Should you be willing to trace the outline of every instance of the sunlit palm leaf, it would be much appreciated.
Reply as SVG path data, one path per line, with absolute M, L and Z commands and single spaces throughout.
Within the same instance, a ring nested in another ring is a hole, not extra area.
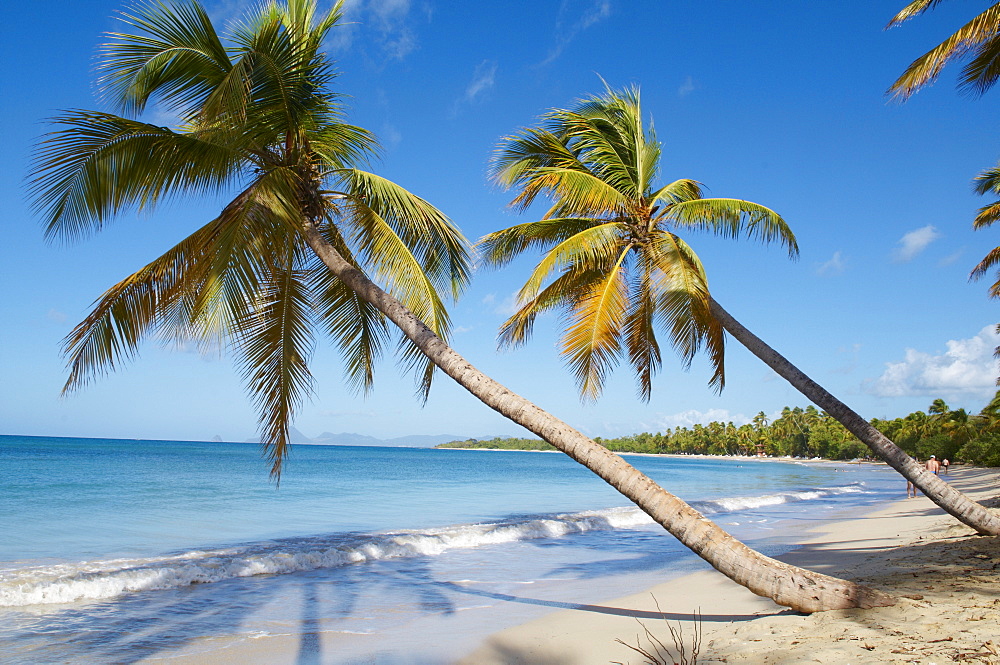
M 667 185 L 659 189 L 649 197 L 649 204 L 652 206 L 667 204 L 675 204 L 702 198 L 703 192 L 701 183 L 688 179 L 681 179 Z
M 622 240 L 618 223 L 604 223 L 583 230 L 556 245 L 543 257 L 519 292 L 519 299 L 529 300 L 535 297 L 553 272 L 566 270 L 583 271 L 609 266 L 616 260 L 621 251 Z
M 548 248 L 594 226 L 597 222 L 587 218 L 551 218 L 547 217 L 541 220 L 518 225 L 484 236 L 477 245 L 481 252 L 485 261 L 491 265 L 501 267 L 507 264 L 523 252 L 533 248 Z
M 580 393 L 584 400 L 596 400 L 600 395 L 607 375 L 617 362 L 621 351 L 621 331 L 628 312 L 628 275 L 626 267 L 627 247 L 605 274 L 604 279 L 578 301 L 569 315 L 569 324 L 561 342 L 561 352 L 575 376 Z
M 471 272 L 468 242 L 450 219 L 426 201 L 387 179 L 358 169 L 351 169 L 337 174 L 346 181 L 351 203 L 362 216 L 362 224 L 372 220 L 376 226 L 372 229 L 384 230 L 389 242 L 393 242 L 389 236 L 396 238 L 415 259 L 428 279 L 438 288 L 450 290 L 456 298 L 467 285 Z M 376 263 L 384 258 L 376 253 L 365 258 Z M 363 244 L 371 239 L 358 238 Z
M 661 322 L 653 295 L 652 275 L 653 269 L 645 253 L 636 253 L 637 266 L 630 287 L 629 297 L 630 308 L 624 324 L 624 334 L 629 360 L 637 379 L 638 396 L 643 401 L 648 401 L 651 396 L 653 377 L 661 365 L 662 359 L 655 333 L 656 324 Z
M 506 188 L 517 187 L 521 191 L 511 204 L 515 209 L 523 210 L 530 206 L 537 197 L 547 192 L 547 185 L 535 177 L 538 169 L 549 168 L 557 168 L 587 172 L 587 168 L 567 146 L 556 135 L 547 131 L 531 128 L 503 140 L 502 147 L 494 152 L 489 171 L 491 179 Z
M 1000 247 L 996 247 L 988 252 L 986 256 L 974 267 L 970 275 L 970 279 L 979 279 L 989 271 L 994 268 L 1000 266 Z M 990 288 L 989 293 L 991 297 L 996 298 L 1000 297 L 1000 277 Z
M 724 331 L 710 312 L 711 299 L 703 267 L 693 250 L 674 231 L 707 231 L 727 237 L 746 237 L 783 244 L 793 257 L 798 251 L 795 238 L 782 218 L 765 206 L 736 199 L 703 199 L 701 183 L 685 178 L 656 188 L 662 148 L 651 129 L 644 127 L 638 88 L 615 92 L 609 88 L 604 95 L 586 98 L 571 110 L 555 109 L 543 117 L 542 129 L 528 129 L 503 140 L 494 158 L 493 177 L 502 186 L 518 190 L 512 205 L 522 209 L 543 194 L 551 199 L 551 208 L 541 221 L 516 226 L 490 234 L 480 241 L 486 262 L 500 267 L 530 248 L 545 252 L 519 293 L 521 308 L 500 327 L 500 346 L 521 345 L 530 335 L 538 313 L 561 307 L 568 319 L 562 354 L 569 359 L 585 399 L 597 397 L 607 373 L 625 349 L 638 382 L 640 399 L 650 398 L 653 377 L 662 362 L 656 331 L 664 327 L 685 368 L 699 351 L 706 351 L 714 371 L 709 383 L 721 389 L 724 383 Z
M 724 237 L 737 238 L 741 236 L 757 239 L 767 243 L 776 241 L 785 246 L 790 256 L 796 256 L 798 252 L 797 241 L 786 223 L 777 213 L 759 204 L 737 199 L 727 199 L 712 198 L 685 201 L 669 207 L 663 214 L 675 225 L 695 230 L 708 231 Z
M 695 356 L 704 345 L 713 369 L 709 384 L 720 390 L 724 387 L 724 332 L 709 311 L 710 294 L 704 269 L 693 249 L 675 234 L 667 232 L 658 232 L 654 237 L 648 248 L 647 256 L 655 271 L 651 279 L 656 307 L 668 323 L 670 341 L 685 367 L 689 367 Z
M 940 44 L 913 62 L 889 89 L 889 93 L 904 100 L 922 87 L 933 81 L 948 62 L 965 56 L 970 53 L 974 54 L 973 62 L 965 68 L 961 77 L 961 87 L 981 94 L 993 85 L 997 78 L 996 61 L 1000 54 L 1000 43 L 995 38 L 1000 30 L 1000 2 L 983 11 Z M 933 7 L 938 2 L 923 2 L 909 4 L 889 23 L 890 27 Z
M 539 314 L 561 307 L 569 310 L 605 280 L 605 268 L 599 269 L 575 271 L 571 269 L 554 280 L 535 297 L 521 305 L 518 310 L 501 325 L 498 336 L 498 346 L 502 348 L 515 347 L 525 343 L 530 336 L 535 319 Z

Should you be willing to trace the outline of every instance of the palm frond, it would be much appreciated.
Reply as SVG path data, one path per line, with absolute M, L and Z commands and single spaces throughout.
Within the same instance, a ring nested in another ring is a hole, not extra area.
M 267 457 L 272 463 L 271 476 L 279 479 L 282 464 L 289 450 L 289 430 L 297 409 L 310 393 L 313 379 L 308 367 L 308 360 L 313 350 L 314 340 L 311 300 L 307 271 L 297 268 L 302 263 L 301 247 L 290 246 L 285 249 L 283 261 L 269 262 L 249 315 L 237 324 L 239 328 L 235 342 L 241 372 L 260 414 L 262 430 L 262 446 Z
M 357 391 L 366 394 L 371 390 L 374 380 L 374 369 L 389 339 L 389 331 L 385 317 L 376 308 L 350 289 L 319 261 L 317 256 L 310 267 L 311 285 L 317 299 L 317 316 L 322 326 L 333 341 L 340 349 L 344 364 L 344 374 L 349 385 Z M 320 228 L 324 236 L 349 263 L 356 264 L 349 247 L 334 224 L 327 223 Z
M 977 230 L 990 226 L 1000 219 L 1000 201 L 996 201 L 982 207 L 978 210 L 973 222 L 973 228 Z
M 795 257 L 798 253 L 798 247 L 794 235 L 782 217 L 768 208 L 752 202 L 736 199 L 711 198 L 685 201 L 668 207 L 661 214 L 677 226 L 695 230 L 707 231 L 726 237 L 737 238 L 741 235 L 768 243 L 776 241 L 787 248 L 790 257 Z
M 338 221 L 351 231 L 347 241 L 358 247 L 359 258 L 372 268 L 373 274 L 393 296 L 397 298 L 442 339 L 448 340 L 451 322 L 439 292 L 448 289 L 456 298 L 469 280 L 471 261 L 468 243 L 451 221 L 427 202 L 388 180 L 353 168 L 340 174 L 348 188 L 341 198 L 332 200 Z M 418 395 L 426 399 L 434 370 L 433 364 L 408 340 L 402 339 L 400 343 L 401 359 L 418 373 Z
M 570 270 L 577 271 L 584 271 L 610 266 L 620 254 L 623 241 L 621 237 L 618 224 L 613 222 L 596 225 L 585 229 L 556 245 L 539 262 L 520 291 L 518 296 L 522 300 L 529 300 L 534 298 L 553 272 Z
M 506 265 L 523 252 L 535 248 L 548 249 L 553 245 L 563 241 L 599 223 L 590 218 L 568 218 L 546 217 L 541 220 L 517 225 L 484 236 L 477 244 L 483 258 L 488 265 L 499 267 Z
M 523 345 L 530 337 L 536 317 L 540 314 L 561 307 L 569 310 L 587 294 L 592 292 L 605 278 L 604 270 L 578 270 L 569 269 L 553 281 L 533 298 L 520 304 L 519 309 L 501 325 L 498 335 L 498 347 L 502 349 Z
M 519 133 L 503 138 L 491 158 L 488 172 L 490 179 L 505 188 L 522 187 L 530 186 L 534 169 L 554 167 L 586 171 L 586 167 L 582 164 L 574 153 L 570 151 L 560 138 L 551 132 L 536 128 L 522 128 Z
M 597 284 L 576 303 L 569 315 L 569 324 L 561 341 L 561 351 L 576 379 L 582 399 L 592 401 L 599 397 L 608 373 L 615 365 L 621 352 L 621 339 L 623 326 L 628 312 L 628 274 L 626 263 L 630 247 L 622 249 L 611 269 L 606 272 L 601 283 Z
M 988 193 L 1000 194 L 1000 164 L 982 172 L 974 178 L 974 190 L 977 194 L 984 195 Z
M 468 241 L 451 220 L 428 202 L 389 180 L 358 169 L 349 169 L 338 174 L 345 182 L 348 188 L 347 192 L 360 217 L 349 215 L 342 217 L 349 224 L 355 219 L 363 225 L 368 222 L 376 223 L 372 230 L 383 230 L 390 233 L 380 240 L 370 239 L 363 236 L 356 238 L 368 253 L 375 248 L 370 243 L 396 237 L 417 262 L 429 280 L 439 289 L 450 291 L 456 299 L 468 283 L 471 273 L 471 248 Z M 385 258 L 376 252 L 365 258 L 377 264 Z M 392 269 L 384 272 L 391 277 Z
M 703 195 L 701 183 L 688 179 L 680 179 L 662 187 L 648 197 L 650 206 L 675 204 L 693 200 L 701 199 Z
M 108 34 L 110 41 L 100 47 L 98 71 L 102 73 L 98 81 L 105 98 L 127 114 L 143 112 L 153 95 L 157 95 L 167 108 L 186 113 L 205 99 L 231 68 L 229 56 L 203 7 L 197 2 L 167 4 L 160 2 L 145 2 L 137 5 L 132 12 L 121 12 L 120 19 L 138 34 L 113 32 Z
M 959 88 L 975 95 L 982 95 L 990 89 L 1000 78 L 1000 34 L 995 34 L 980 44 L 975 50 L 975 55 L 962 70 L 959 76 Z M 1000 31 L 1000 22 L 996 28 Z
M 668 325 L 671 344 L 680 357 L 683 365 L 687 369 L 699 351 L 705 347 L 714 371 L 708 384 L 721 391 L 724 386 L 724 334 L 721 326 L 710 313 L 710 294 L 704 268 L 693 249 L 675 234 L 667 232 L 657 232 L 645 249 L 647 258 L 651 264 L 651 277 L 652 293 L 658 313 Z
M 962 80 L 962 88 L 982 92 L 989 88 L 995 80 L 991 73 L 986 79 L 969 78 L 971 74 L 978 68 L 985 72 L 994 70 L 988 64 L 997 56 L 995 51 L 1000 45 L 993 39 L 1000 30 L 1000 2 L 982 12 L 941 43 L 911 63 L 901 76 L 894 82 L 887 93 L 904 100 L 922 87 L 936 79 L 945 65 L 951 61 L 965 56 L 971 52 L 977 53 L 976 64 L 967 69 Z M 914 11 L 911 16 L 920 12 Z
M 621 91 L 608 90 L 605 95 L 592 97 L 581 101 L 573 110 L 554 110 L 546 116 L 548 130 L 559 136 L 587 167 L 592 172 L 624 195 L 634 198 L 642 196 L 656 176 L 660 153 L 660 147 L 653 132 L 644 128 L 638 87 Z
M 662 359 L 655 332 L 656 325 L 662 317 L 658 313 L 653 295 L 652 273 L 653 269 L 644 252 L 637 252 L 637 266 L 630 287 L 629 296 L 629 308 L 624 325 L 624 334 L 629 360 L 636 377 L 639 398 L 643 401 L 649 401 L 652 389 L 652 378 L 661 366 Z
M 51 121 L 60 128 L 46 135 L 35 150 L 29 193 L 36 211 L 45 220 L 47 237 L 75 238 L 100 229 L 106 220 L 130 208 L 149 209 L 167 196 L 217 191 L 232 182 L 241 172 L 244 163 L 242 154 L 233 146 L 215 142 L 211 134 L 181 134 L 165 128 L 104 113 L 81 111 L 72 111 Z
M 893 17 L 887 25 L 886 29 L 893 27 L 907 20 L 932 9 L 944 0 L 913 0 Z
M 255 203 L 251 186 L 224 209 L 221 215 L 136 272 L 110 288 L 95 304 L 94 310 L 64 339 L 64 353 L 68 358 L 70 373 L 63 392 L 76 389 L 135 356 L 141 342 L 152 332 L 165 340 L 190 340 L 212 345 L 230 333 L 233 320 L 241 316 L 257 287 L 256 276 L 266 249 L 277 245 L 273 230 L 255 222 L 260 212 Z
M 996 267 L 1000 266 L 1000 247 L 996 247 L 989 251 L 985 257 L 974 267 L 970 274 L 970 280 L 977 280 L 983 277 L 987 272 Z M 1000 297 L 1000 277 L 991 287 L 989 292 L 991 298 L 996 298 Z

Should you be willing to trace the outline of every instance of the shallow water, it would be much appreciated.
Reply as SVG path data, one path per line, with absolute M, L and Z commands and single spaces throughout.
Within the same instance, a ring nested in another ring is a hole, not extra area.
M 0 522 L 9 536 L 0 540 L 0 648 L 6 663 L 134 662 L 180 652 L 204 653 L 263 636 L 288 635 L 299 641 L 300 662 L 448 662 L 485 634 L 558 608 L 627 594 L 704 565 L 608 486 L 564 455 L 543 453 L 323 446 L 297 446 L 276 490 L 255 445 L 203 443 L 0 437 Z M 883 466 L 629 456 L 630 462 L 752 545 L 772 554 L 789 549 L 815 521 L 899 494 L 894 475 Z M 318 634 L 339 634 L 337 653 L 321 653 Z

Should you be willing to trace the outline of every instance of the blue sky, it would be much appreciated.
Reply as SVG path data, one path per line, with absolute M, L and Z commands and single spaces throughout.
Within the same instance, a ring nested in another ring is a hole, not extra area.
M 674 2 L 590 0 L 483 3 L 407 0 L 354 0 L 329 46 L 341 72 L 336 86 L 349 97 L 350 120 L 379 134 L 386 150 L 374 169 L 428 199 L 454 219 L 470 239 L 526 219 L 505 208 L 509 197 L 486 182 L 489 154 L 500 137 L 532 122 L 547 109 L 602 90 L 601 76 L 615 87 L 638 83 L 664 149 L 663 179 L 695 178 L 714 196 L 743 198 L 769 206 L 784 216 L 798 237 L 802 257 L 793 263 L 778 249 L 702 236 L 688 238 L 706 263 L 714 296 L 742 322 L 865 417 L 895 417 L 926 407 L 935 397 L 978 412 L 994 392 L 997 303 L 986 298 L 987 282 L 968 283 L 968 271 L 997 242 L 996 231 L 972 232 L 971 219 L 983 200 L 971 193 L 970 180 L 997 161 L 1000 145 L 992 134 L 996 92 L 974 100 L 955 92 L 955 67 L 903 105 L 890 102 L 883 93 L 905 66 L 967 20 L 976 7 L 954 2 L 890 32 L 882 29 L 903 0 L 827 3 Z M 136 362 L 65 399 L 58 395 L 66 374 L 59 343 L 105 289 L 210 219 L 222 199 L 176 202 L 146 216 L 124 216 L 98 236 L 72 245 L 46 244 L 25 200 L 23 181 L 34 142 L 59 108 L 101 108 L 93 93 L 93 57 L 102 32 L 115 29 L 116 0 L 87 0 L 71 3 L 15 3 L 5 14 L 2 84 L 5 134 L 0 191 L 5 210 L 0 261 L 0 434 L 242 440 L 256 435 L 256 417 L 229 359 L 149 344 Z M 647 405 L 636 400 L 632 376 L 620 368 L 597 404 L 581 405 L 570 376 L 557 358 L 555 319 L 539 320 L 533 341 L 519 351 L 496 353 L 495 335 L 530 264 L 524 260 L 501 272 L 480 271 L 453 312 L 454 346 L 479 368 L 591 435 L 606 437 L 712 420 L 741 421 L 808 402 L 734 342 L 727 347 L 728 386 L 721 395 L 707 388 L 709 370 L 699 359 L 688 373 L 668 357 Z M 384 438 L 413 434 L 521 434 L 519 430 L 440 376 L 425 407 L 415 399 L 413 381 L 387 361 L 368 400 L 345 390 L 336 351 L 320 344 L 312 361 L 316 392 L 295 423 L 303 433 L 356 432 Z M 220 22 L 236 17 L 249 2 L 208 0 L 206 7 Z

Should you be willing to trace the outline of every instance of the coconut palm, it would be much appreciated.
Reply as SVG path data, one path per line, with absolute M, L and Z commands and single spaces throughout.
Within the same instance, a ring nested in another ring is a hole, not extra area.
M 942 43 L 912 63 L 903 75 L 894 83 L 889 92 L 902 99 L 907 98 L 922 87 L 934 81 L 946 63 L 951 60 L 973 54 L 960 77 L 960 87 L 981 95 L 990 89 L 1000 77 L 1000 3 L 994 3 Z M 974 180 L 974 189 L 979 195 L 1000 194 L 1000 164 L 982 172 Z M 935 7 L 942 0 L 915 0 L 898 13 L 886 27 L 891 27 Z M 981 207 L 973 223 L 974 229 L 986 228 L 1000 218 L 1000 200 Z M 977 281 L 990 270 L 1000 265 L 1000 247 L 995 247 L 971 271 L 970 278 Z M 990 289 L 990 297 L 1000 297 L 1000 273 Z M 995 350 L 995 355 L 1000 358 L 1000 345 Z
M 1000 164 L 979 174 L 974 181 L 974 187 L 976 192 L 981 195 L 991 194 L 1000 194 Z M 980 208 L 973 222 L 974 229 L 979 230 L 990 226 L 1000 219 L 1000 201 L 995 201 Z M 993 269 L 1000 267 L 1000 246 L 990 251 L 972 270 L 969 278 L 977 280 Z M 1000 271 L 997 272 L 997 280 L 990 286 L 989 295 L 993 298 L 1000 298 Z
M 967 63 L 959 76 L 959 87 L 980 96 L 991 88 L 1000 77 L 1000 3 L 994 3 L 938 45 L 911 63 L 906 70 L 891 87 L 888 92 L 901 99 L 905 99 L 921 88 L 933 82 L 947 63 L 957 59 L 968 59 Z M 943 0 L 914 0 L 897 13 L 888 24 L 888 29 L 936 7 Z
M 233 352 L 259 412 L 264 445 L 276 478 L 288 451 L 288 427 L 313 382 L 307 362 L 318 334 L 327 334 L 343 353 L 347 381 L 364 392 L 372 385 L 374 366 L 390 338 L 385 316 L 332 274 L 309 249 L 306 228 L 356 269 L 370 272 L 440 337 L 447 337 L 449 322 L 442 293 L 457 294 L 469 277 L 469 246 L 458 229 L 439 210 L 397 185 L 358 167 L 377 145 L 369 132 L 345 123 L 336 96 L 327 91 L 334 72 L 318 47 L 341 16 L 339 5 L 320 17 L 311 1 L 291 0 L 286 4 L 268 4 L 234 26 L 225 43 L 200 5 L 149 3 L 121 16 L 131 33 L 113 33 L 101 49 L 99 84 L 106 100 L 122 114 L 71 110 L 52 120 L 56 127 L 38 146 L 32 192 L 50 238 L 74 239 L 101 229 L 107 219 L 131 209 L 151 209 L 165 199 L 229 189 L 238 192 L 217 217 L 157 258 L 110 288 L 64 342 L 71 370 L 64 391 L 72 391 L 135 355 L 145 337 L 186 338 L 208 345 L 224 339 Z M 423 394 L 430 388 L 432 366 L 410 343 L 401 347 L 403 361 L 414 366 Z M 137 118 L 152 102 L 179 119 L 173 130 Z
M 639 397 L 649 400 L 652 378 L 662 362 L 657 332 L 664 332 L 687 366 L 698 351 L 705 348 L 713 368 L 710 384 L 720 389 L 724 384 L 724 331 L 729 333 L 954 516 L 982 533 L 1000 534 L 1000 520 L 920 466 L 873 427 L 742 326 L 710 294 L 704 267 L 681 233 L 706 232 L 727 237 L 750 237 L 784 246 L 792 257 L 798 252 L 794 237 L 782 217 L 764 206 L 739 199 L 703 198 L 701 184 L 684 178 L 664 185 L 658 181 L 661 149 L 651 128 L 645 127 L 637 88 L 582 99 L 573 109 L 555 109 L 545 114 L 542 124 L 503 139 L 492 161 L 492 176 L 501 186 L 518 191 L 511 205 L 522 211 L 541 198 L 552 199 L 543 218 L 492 233 L 479 241 L 486 261 L 500 267 L 530 248 L 545 252 L 519 293 L 519 309 L 500 327 L 500 346 L 519 346 L 529 338 L 538 314 L 559 310 L 566 324 L 560 348 L 585 400 L 597 399 L 608 374 L 624 356 L 637 376 Z
M 101 229 L 106 221 L 130 209 L 152 209 L 165 198 L 229 190 L 237 192 L 217 217 L 159 257 L 110 288 L 65 341 L 71 371 L 65 390 L 74 390 L 135 356 L 147 337 L 194 339 L 203 344 L 226 343 L 235 355 L 260 414 L 265 449 L 277 476 L 288 447 L 288 427 L 312 380 L 307 359 L 318 335 L 325 334 L 343 351 L 346 379 L 363 391 L 372 384 L 374 363 L 389 341 L 389 321 L 400 329 L 402 360 L 414 366 L 424 396 L 436 365 L 488 406 L 545 439 L 608 482 L 715 567 L 755 592 L 802 611 L 891 604 L 893 599 L 878 591 L 776 562 L 748 548 L 608 450 L 485 375 L 447 345 L 448 320 L 441 292 L 457 293 L 469 275 L 467 246 L 459 230 L 428 202 L 358 166 L 376 145 L 370 133 L 344 123 L 336 97 L 327 90 L 333 70 L 318 47 L 340 18 L 339 4 L 325 15 L 316 15 L 314 0 L 288 0 L 263 6 L 234 27 L 224 42 L 199 4 L 147 4 L 121 16 L 131 32 L 115 33 L 102 49 L 100 86 L 119 114 L 72 110 L 53 120 L 57 128 L 39 143 L 31 193 L 50 237 L 72 239 Z M 170 129 L 134 118 L 153 102 L 177 114 L 179 127 Z

